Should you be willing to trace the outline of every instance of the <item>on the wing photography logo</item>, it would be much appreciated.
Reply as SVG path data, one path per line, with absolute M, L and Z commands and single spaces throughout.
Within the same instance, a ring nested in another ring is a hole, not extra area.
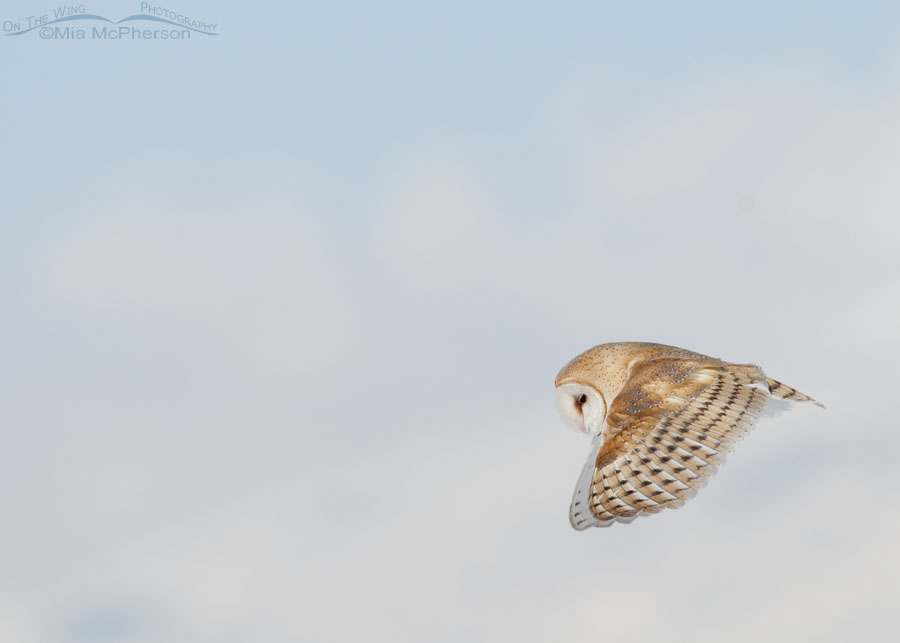
M 35 35 L 44 40 L 155 40 L 160 41 L 189 40 L 194 36 L 218 36 L 218 24 L 149 2 L 139 2 L 139 12 L 116 20 L 89 11 L 86 4 L 62 5 L 44 13 L 25 16 L 20 19 L 3 19 L 1 32 L 6 36 L 26 37 Z

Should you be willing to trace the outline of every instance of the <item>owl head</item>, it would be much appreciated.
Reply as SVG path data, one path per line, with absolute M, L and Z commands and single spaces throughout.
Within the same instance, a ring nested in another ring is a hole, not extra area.
M 621 390 L 628 376 L 629 364 L 646 345 L 636 343 L 600 344 L 577 356 L 562 368 L 555 380 L 558 404 L 564 419 L 580 431 L 592 435 L 599 435 L 602 431 L 609 409 L 609 405 Z

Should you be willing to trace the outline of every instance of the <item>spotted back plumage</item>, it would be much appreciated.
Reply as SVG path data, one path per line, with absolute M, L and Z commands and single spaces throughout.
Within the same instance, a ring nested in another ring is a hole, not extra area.
M 570 510 L 570 521 L 576 529 L 607 526 L 617 522 L 629 522 L 639 515 L 657 513 L 665 508 L 679 508 L 704 486 L 743 435 L 751 429 L 770 395 L 800 401 L 815 401 L 792 388 L 767 378 L 757 365 L 733 364 L 686 350 L 655 344 L 626 343 L 597 346 L 569 363 L 557 377 L 557 386 L 573 380 L 597 388 L 609 408 L 601 432 L 594 437 L 591 454 L 579 479 Z M 618 390 L 610 390 L 617 382 L 622 382 Z

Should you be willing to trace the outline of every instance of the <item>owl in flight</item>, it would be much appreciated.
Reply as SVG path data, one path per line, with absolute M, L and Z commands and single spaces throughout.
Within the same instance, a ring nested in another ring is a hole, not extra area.
M 820 404 L 805 394 L 766 376 L 760 367 L 750 364 L 734 364 L 683 349 L 654 343 L 623 342 L 598 345 L 572 359 L 556 376 L 557 397 L 564 418 L 580 430 L 593 436 L 592 449 L 575 489 L 569 516 L 573 528 L 605 527 L 617 522 L 628 523 L 639 515 L 657 513 L 666 507 L 678 508 L 695 495 L 724 461 L 738 439 L 748 432 L 771 398 Z

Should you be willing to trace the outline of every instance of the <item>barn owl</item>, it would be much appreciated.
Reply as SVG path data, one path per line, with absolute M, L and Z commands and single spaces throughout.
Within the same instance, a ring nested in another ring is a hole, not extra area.
M 767 377 L 757 365 L 734 364 L 679 348 L 653 343 L 624 342 L 599 345 L 577 356 L 562 368 L 555 380 L 559 405 L 565 419 L 583 432 L 593 436 L 591 451 L 576 487 L 570 508 L 570 523 L 577 530 L 631 522 L 635 517 L 680 507 L 703 487 L 732 449 L 735 442 L 748 432 L 771 398 L 823 405 L 789 386 Z

